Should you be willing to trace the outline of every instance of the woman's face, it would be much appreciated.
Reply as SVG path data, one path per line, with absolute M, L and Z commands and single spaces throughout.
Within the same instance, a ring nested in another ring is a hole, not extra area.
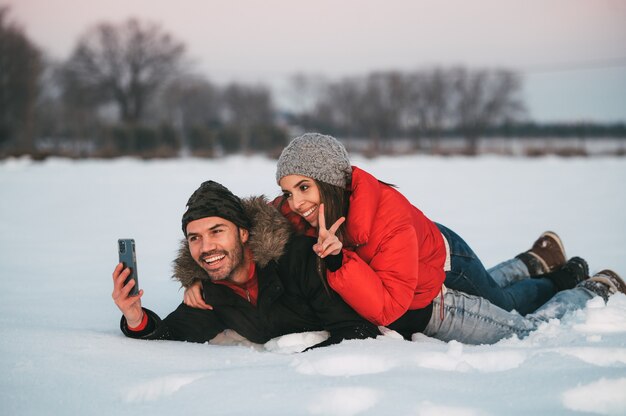
M 310 224 L 314 227 L 318 227 L 318 219 L 320 200 L 320 194 L 319 189 L 315 181 L 311 178 L 299 175 L 287 175 L 281 179 L 279 183 L 284 196 L 287 200 L 291 210 L 300 215 Z

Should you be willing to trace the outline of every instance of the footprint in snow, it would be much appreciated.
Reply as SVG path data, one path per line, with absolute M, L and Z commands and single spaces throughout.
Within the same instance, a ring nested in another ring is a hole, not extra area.
M 183 387 L 192 383 L 199 379 L 203 378 L 207 374 L 175 374 L 170 376 L 161 377 L 148 381 L 140 383 L 130 387 L 124 394 L 125 401 L 130 402 L 138 402 L 153 401 L 165 396 L 172 395 Z
M 327 389 L 322 392 L 313 399 L 307 407 L 309 414 L 316 415 L 351 416 L 364 412 L 376 405 L 382 396 L 380 392 L 374 389 L 362 387 L 338 387 L 340 388 Z
M 498 351 L 478 352 L 468 352 L 464 351 L 464 345 L 455 341 L 451 341 L 448 346 L 448 352 L 441 352 L 433 351 L 415 356 L 414 361 L 420 367 L 438 370 L 464 372 L 470 371 L 489 372 L 496 372 L 509 370 L 519 367 L 526 359 L 526 354 L 522 351 Z
M 395 364 L 381 357 L 373 356 L 362 354 L 351 354 L 349 355 L 340 354 L 318 358 L 309 358 L 305 357 L 295 359 L 292 364 L 296 371 L 302 374 L 311 375 L 340 376 L 350 376 L 368 374 L 375 374 L 385 372 L 393 368 Z
M 562 398 L 562 402 L 565 408 L 579 412 L 587 412 L 595 414 L 608 415 L 622 415 L 626 414 L 626 395 L 623 394 L 626 389 L 626 378 L 610 379 L 603 378 L 597 381 L 571 389 L 563 393 Z

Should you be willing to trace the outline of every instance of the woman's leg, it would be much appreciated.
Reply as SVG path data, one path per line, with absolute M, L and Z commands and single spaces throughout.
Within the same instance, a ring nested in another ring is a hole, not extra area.
M 540 323 L 553 319 L 560 319 L 567 312 L 583 308 L 588 300 L 598 295 L 587 281 L 572 289 L 560 292 L 535 313 L 523 317 L 516 313 L 505 311 L 483 298 L 466 294 L 455 290 L 447 290 L 443 297 L 438 297 L 433 300 L 433 312 L 430 320 L 423 333 L 428 336 L 447 342 L 453 340 L 468 344 L 491 344 L 514 335 L 523 338 L 538 327 Z
M 530 274 L 527 265 L 519 258 L 516 257 L 503 262 L 502 262 L 486 271 L 500 287 L 506 287 L 518 281 L 526 279 L 530 277 Z
M 566 256 L 563 244 L 559 236 L 554 231 L 544 231 L 533 244 L 530 249 L 517 255 L 513 258 L 488 269 L 488 272 L 500 287 L 505 287 L 517 281 L 525 279 L 531 276 L 536 276 L 555 271 L 562 267 L 566 262 Z
M 491 344 L 515 335 L 520 338 L 524 337 L 535 328 L 533 321 L 527 319 L 514 312 L 509 312 L 496 306 L 482 297 L 469 295 L 459 291 L 447 290 L 443 297 L 439 296 L 433 300 L 433 312 L 430 320 L 423 333 L 428 336 L 447 342 L 454 340 L 464 343 L 476 345 L 481 344 Z
M 451 264 L 451 270 L 446 273 L 445 283 L 446 287 L 472 295 L 483 297 L 495 305 L 507 311 L 515 310 L 524 315 L 534 311 L 542 305 L 557 293 L 557 288 L 551 279 L 539 278 L 526 279 L 511 283 L 506 287 L 501 287 L 487 271 L 478 257 L 464 240 L 455 233 L 444 226 L 437 224 L 447 241 L 450 248 Z
M 541 307 L 531 314 L 526 315 L 526 318 L 540 322 L 552 319 L 559 319 L 567 312 L 585 307 L 587 301 L 596 296 L 602 295 L 590 282 L 583 282 L 572 289 L 559 292 Z

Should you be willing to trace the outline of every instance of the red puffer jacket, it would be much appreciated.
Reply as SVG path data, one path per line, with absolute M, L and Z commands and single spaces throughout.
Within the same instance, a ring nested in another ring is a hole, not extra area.
M 426 307 L 440 291 L 445 278 L 444 267 L 446 251 L 442 235 L 436 225 L 394 188 L 379 182 L 375 177 L 357 167 L 353 167 L 352 180 L 352 191 L 346 225 L 348 238 L 353 247 L 343 247 L 343 265 L 335 272 L 328 272 L 327 278 L 331 287 L 362 316 L 377 325 L 389 325 L 410 309 L 420 309 Z M 313 235 L 318 234 L 302 217 L 292 212 L 286 203 L 280 207 L 281 211 L 294 225 L 298 232 Z

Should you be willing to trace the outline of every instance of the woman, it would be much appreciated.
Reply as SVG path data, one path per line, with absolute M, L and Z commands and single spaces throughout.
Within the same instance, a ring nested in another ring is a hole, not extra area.
M 347 152 L 341 143 L 332 137 L 315 133 L 308 133 L 293 140 L 283 151 L 278 161 L 276 178 L 284 194 L 273 202 L 293 225 L 297 232 L 319 237 L 314 249 L 324 260 L 327 282 L 343 299 L 365 318 L 378 325 L 385 325 L 401 333 L 404 322 L 408 320 L 414 333 L 416 320 L 426 325 L 432 313 L 433 299 L 443 293 L 443 282 L 448 287 L 485 298 L 508 311 L 515 309 L 522 314 L 531 313 L 559 291 L 573 287 L 588 276 L 586 263 L 581 258 L 573 258 L 566 265 L 562 248 L 557 247 L 563 260 L 549 263 L 532 250 L 505 263 L 490 274 L 466 243 L 451 230 L 430 220 L 391 185 L 384 183 L 350 163 Z M 194 307 L 199 305 L 199 293 L 187 290 L 184 301 Z M 548 266 L 557 269 L 538 278 L 524 278 L 541 271 L 549 271 Z M 547 234 L 545 240 L 559 242 L 555 234 Z M 553 249 L 544 253 L 556 257 Z M 325 224 L 333 224 L 328 230 Z

